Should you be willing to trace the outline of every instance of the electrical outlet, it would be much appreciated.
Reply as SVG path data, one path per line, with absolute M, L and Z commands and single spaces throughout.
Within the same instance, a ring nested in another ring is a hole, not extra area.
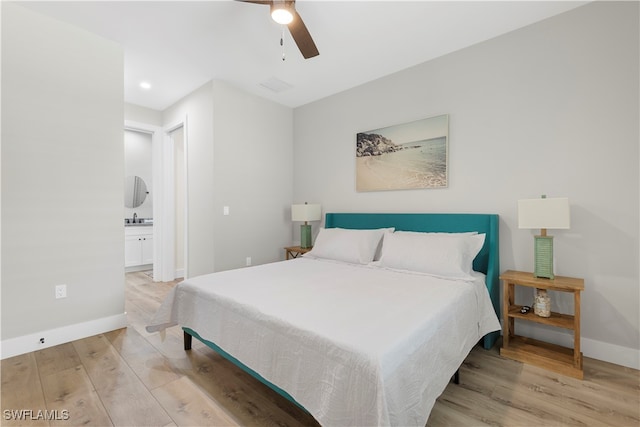
M 246 257 L 246 266 L 250 266 L 252 265 L 252 261 L 251 257 Z
M 56 285 L 55 290 L 55 297 L 56 299 L 65 298 L 67 297 L 67 286 L 66 284 L 62 284 L 60 285 Z
M 45 338 L 43 337 L 39 339 L 40 344 L 44 344 L 45 342 Z
M 230 215 L 230 211 L 229 206 L 224 206 L 223 209 L 223 215 L 227 216 Z

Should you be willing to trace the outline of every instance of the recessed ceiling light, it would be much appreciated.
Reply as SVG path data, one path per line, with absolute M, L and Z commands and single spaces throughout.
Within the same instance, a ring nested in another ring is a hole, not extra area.
M 147 89 L 147 90 L 151 88 L 151 84 L 147 82 L 141 82 L 140 85 L 141 88 L 146 89 Z

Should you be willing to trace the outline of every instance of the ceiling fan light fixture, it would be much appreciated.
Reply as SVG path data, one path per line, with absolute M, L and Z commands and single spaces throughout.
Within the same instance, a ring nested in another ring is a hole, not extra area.
M 282 8 L 280 9 L 274 9 L 271 14 L 273 20 L 279 24 L 284 25 L 288 25 L 293 20 L 293 16 L 291 12 L 286 9 Z
M 295 0 L 237 0 L 243 2 L 270 6 L 270 13 L 275 22 L 282 25 L 282 35 L 280 39 L 281 46 L 283 46 L 284 32 L 284 26 L 287 26 L 289 32 L 303 57 L 306 59 L 312 58 L 319 55 L 319 52 L 312 37 L 303 20 L 296 10 L 295 5 Z M 284 51 L 283 53 L 283 61 L 284 59 Z
M 273 20 L 279 24 L 283 25 L 287 25 L 293 21 L 292 3 L 285 1 L 273 1 L 271 8 L 271 16 Z

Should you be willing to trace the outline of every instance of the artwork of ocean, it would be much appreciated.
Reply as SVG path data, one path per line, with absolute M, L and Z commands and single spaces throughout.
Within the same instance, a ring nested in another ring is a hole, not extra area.
M 447 136 L 399 144 L 397 151 L 370 154 L 358 152 L 356 161 L 357 177 L 357 191 L 374 191 L 400 189 L 439 188 L 447 187 Z

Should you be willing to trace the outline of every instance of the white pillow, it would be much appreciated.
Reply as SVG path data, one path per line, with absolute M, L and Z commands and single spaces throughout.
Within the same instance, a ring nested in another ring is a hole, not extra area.
M 314 245 L 311 251 L 306 253 L 304 256 L 328 259 L 360 264 L 367 264 L 372 261 L 385 233 L 389 234 L 393 232 L 393 228 L 387 228 L 368 230 L 361 230 L 337 228 L 321 228 Z
M 472 278 L 472 263 L 484 244 L 485 234 L 396 232 L 384 236 L 380 266 L 391 269 L 420 272 L 442 277 L 467 280 Z
M 477 231 L 463 232 L 423 232 L 407 231 L 399 230 L 394 232 L 403 234 L 424 235 L 426 234 L 431 235 L 441 235 L 450 236 L 457 237 L 455 236 L 473 235 L 477 235 L 478 233 Z

